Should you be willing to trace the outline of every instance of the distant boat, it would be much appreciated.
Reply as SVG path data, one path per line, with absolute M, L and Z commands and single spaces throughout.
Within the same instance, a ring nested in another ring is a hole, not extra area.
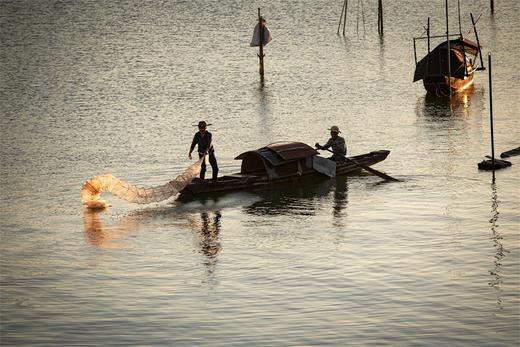
M 480 51 L 479 44 L 462 37 L 457 39 L 446 41 L 440 44 L 417 63 L 414 75 L 414 82 L 422 79 L 425 88 L 428 93 L 440 96 L 445 96 L 467 88 L 473 84 L 474 77 L 474 73 L 477 69 L 475 66 L 475 59 Z M 448 65 L 448 48 L 449 50 L 450 63 Z M 473 55 L 472 59 L 468 55 Z
M 478 70 L 484 70 L 480 45 L 472 13 L 471 18 L 476 39 L 476 43 L 464 37 L 462 33 L 460 17 L 460 3 L 459 5 L 459 35 L 450 35 L 448 31 L 445 36 L 430 36 L 430 22 L 428 17 L 428 25 L 426 29 L 427 36 L 414 37 L 414 50 L 416 66 L 413 82 L 423 80 L 424 87 L 428 93 L 438 96 L 450 96 L 454 93 L 465 89 L 473 84 L 474 76 L 474 72 Z M 416 41 L 428 39 L 428 53 L 417 63 L 417 56 Z M 445 38 L 445 41 L 440 43 L 437 47 L 430 51 L 430 38 Z M 448 0 L 446 0 L 446 26 L 448 29 Z M 480 67 L 476 66 L 476 59 L 480 54 Z M 454 36 L 458 38 L 450 39 Z

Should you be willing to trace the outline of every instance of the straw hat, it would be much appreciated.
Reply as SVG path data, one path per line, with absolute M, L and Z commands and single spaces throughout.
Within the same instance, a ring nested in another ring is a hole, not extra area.
M 204 121 L 198 121 L 200 122 L 196 125 L 193 126 L 202 127 L 206 127 L 211 125 L 212 124 L 208 124 Z
M 330 130 L 332 132 L 339 133 L 341 132 L 338 127 L 339 126 L 331 126 L 331 128 L 327 130 Z

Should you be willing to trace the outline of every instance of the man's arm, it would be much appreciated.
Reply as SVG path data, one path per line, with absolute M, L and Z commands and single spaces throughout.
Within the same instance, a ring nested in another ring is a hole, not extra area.
M 321 149 L 327 149 L 331 147 L 332 145 L 332 139 L 329 139 L 322 147 Z
M 330 138 L 326 143 L 326 144 L 322 146 L 317 143 L 315 145 L 316 148 L 322 150 L 329 148 L 332 144 L 332 140 Z
M 193 138 L 190 148 L 188 156 L 189 159 L 192 159 L 191 154 L 197 142 L 197 134 L 199 133 L 196 133 Z

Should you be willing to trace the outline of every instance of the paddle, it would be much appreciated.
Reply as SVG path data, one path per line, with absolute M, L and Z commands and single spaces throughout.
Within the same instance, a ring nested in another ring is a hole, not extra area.
M 400 182 L 401 181 L 397 179 L 385 174 L 370 167 L 361 163 L 360 163 L 353 159 L 347 157 L 342 154 L 338 153 L 335 152 L 329 149 L 325 149 L 325 150 L 341 157 L 347 161 L 349 161 L 359 166 L 365 170 L 371 173 L 387 180 L 390 181 Z

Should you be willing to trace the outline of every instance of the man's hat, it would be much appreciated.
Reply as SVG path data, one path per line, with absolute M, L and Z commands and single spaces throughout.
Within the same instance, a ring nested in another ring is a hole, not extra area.
M 332 132 L 339 133 L 341 132 L 338 127 L 339 126 L 333 126 L 329 129 L 327 130 L 330 130 Z
M 212 124 L 208 124 L 204 121 L 199 121 L 198 125 L 195 126 L 202 127 L 210 126 Z

